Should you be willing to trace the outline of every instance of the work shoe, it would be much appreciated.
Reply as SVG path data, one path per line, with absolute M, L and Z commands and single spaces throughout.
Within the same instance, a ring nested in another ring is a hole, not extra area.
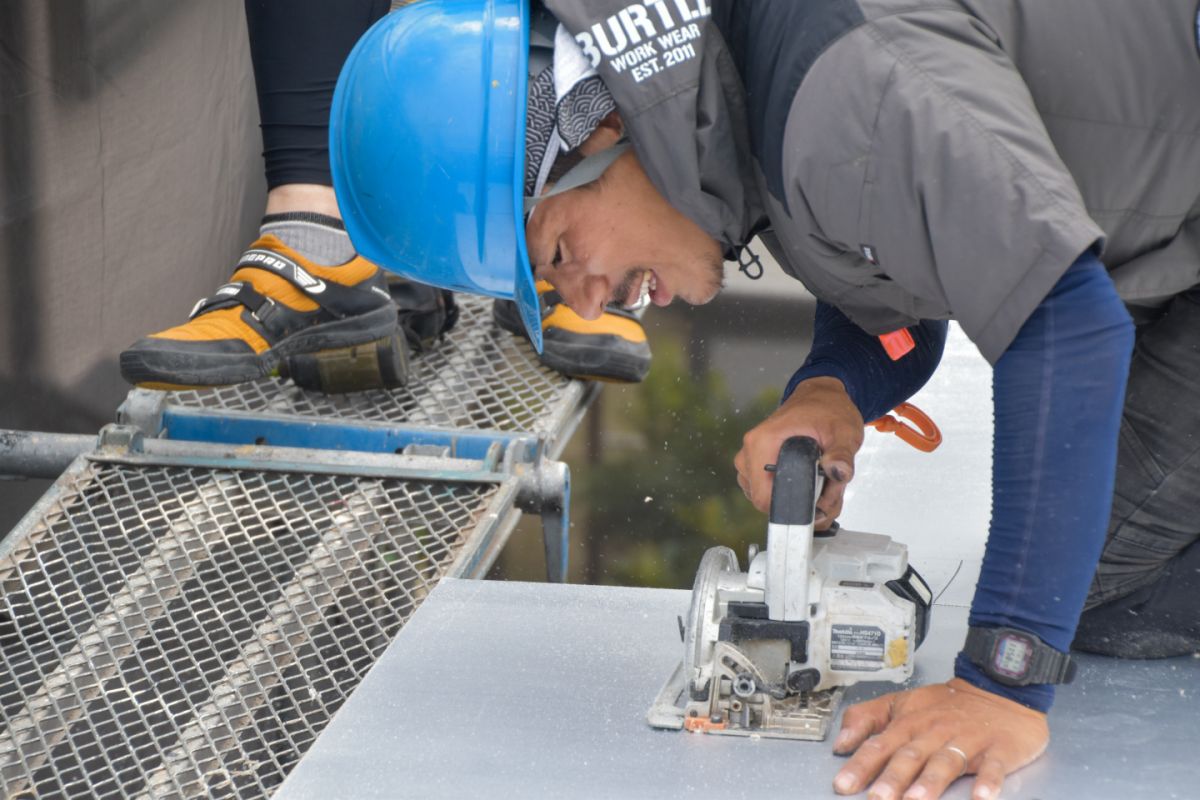
M 126 380 L 141 387 L 167 390 L 239 383 L 273 375 L 285 357 L 352 346 L 390 337 L 399 332 L 397 312 L 381 269 L 357 255 L 340 265 L 325 266 L 315 263 L 288 246 L 274 233 L 264 233 L 239 260 L 231 280 L 193 308 L 188 323 L 141 338 L 120 355 L 120 369 Z
M 651 352 L 643 327 L 635 315 L 615 304 L 609 304 L 600 318 L 591 321 L 583 319 L 568 307 L 548 281 L 538 281 L 536 285 L 541 306 L 544 348 L 540 358 L 544 364 L 570 377 L 603 381 L 635 383 L 643 379 L 650 368 Z M 510 332 L 527 338 L 516 304 L 507 300 L 496 300 L 493 307 L 493 318 L 500 327 Z

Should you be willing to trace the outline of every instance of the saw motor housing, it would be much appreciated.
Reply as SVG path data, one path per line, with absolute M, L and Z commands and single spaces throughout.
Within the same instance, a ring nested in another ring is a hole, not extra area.
M 714 620 L 707 635 L 738 648 L 755 667 L 770 689 L 792 693 L 816 691 L 849 686 L 863 680 L 903 682 L 912 675 L 912 654 L 923 639 L 928 623 L 929 589 L 908 565 L 906 547 L 885 536 L 842 530 L 831 536 L 817 538 L 812 544 L 812 558 L 802 613 L 796 620 L 771 612 L 766 585 L 771 549 L 753 555 L 748 571 L 722 571 L 718 578 Z M 693 697 L 704 693 L 712 662 L 696 665 L 691 688 Z

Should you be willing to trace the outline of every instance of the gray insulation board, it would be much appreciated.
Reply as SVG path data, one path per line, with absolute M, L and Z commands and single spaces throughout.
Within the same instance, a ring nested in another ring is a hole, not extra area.
M 843 760 L 831 754 L 830 744 L 696 735 L 648 728 L 643 715 L 682 653 L 675 617 L 687 612 L 687 591 L 445 580 L 438 586 L 276 794 L 279 799 L 446 797 L 674 798 L 701 791 L 720 798 L 833 798 L 831 783 Z M 1011 777 L 1002 796 L 1014 800 L 1162 798 L 1195 798 L 1200 777 L 1200 659 L 1185 658 L 1154 662 L 1120 662 L 1084 656 L 1076 683 L 1061 689 L 1052 717 L 1052 743 L 1044 758 Z M 930 638 L 918 653 L 914 684 L 945 680 L 965 632 L 967 609 L 956 606 L 936 607 Z M 895 687 L 876 684 L 852 688 L 849 702 Z M 969 798 L 969 781 L 961 779 L 945 797 L 956 800 Z
M 644 713 L 682 654 L 675 617 L 688 611 L 687 591 L 444 581 L 437 587 L 275 796 L 282 798 L 530 797 L 673 798 L 701 790 L 716 798 L 832 798 L 831 781 L 844 760 L 831 755 L 829 744 L 715 737 L 651 730 Z M 941 368 L 914 401 L 940 424 L 945 442 L 934 454 L 918 453 L 892 437 L 868 432 L 841 520 L 847 528 L 887 534 L 908 544 L 911 559 L 939 597 L 929 641 L 918 651 L 915 684 L 946 680 L 961 642 L 985 543 L 990 505 L 991 369 L 953 324 Z M 1015 800 L 1186 798 L 1200 797 L 1200 659 L 1123 663 L 1084 656 L 1077 682 L 1061 689 L 1051 717 L 1052 743 L 1044 758 L 1009 778 L 1003 796 Z M 847 693 L 850 702 L 896 687 L 864 684 Z M 951 800 L 969 798 L 969 783 L 962 779 L 946 795 Z

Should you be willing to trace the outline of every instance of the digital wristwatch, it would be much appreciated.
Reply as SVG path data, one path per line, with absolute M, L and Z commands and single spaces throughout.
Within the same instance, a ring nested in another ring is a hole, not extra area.
M 964 654 L 990 678 L 1000 684 L 1010 686 L 1024 686 L 1034 684 L 1068 684 L 1075 678 L 1076 666 L 1070 656 L 1052 648 L 1035 635 L 1027 632 L 1005 627 L 988 628 L 970 627 L 963 650 Z

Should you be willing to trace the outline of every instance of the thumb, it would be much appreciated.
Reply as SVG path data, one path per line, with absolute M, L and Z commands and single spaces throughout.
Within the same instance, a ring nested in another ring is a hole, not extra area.
M 825 451 L 820 460 L 820 464 L 828 480 L 843 484 L 850 481 L 854 473 L 854 462 L 855 450 L 845 446 L 835 445 Z

